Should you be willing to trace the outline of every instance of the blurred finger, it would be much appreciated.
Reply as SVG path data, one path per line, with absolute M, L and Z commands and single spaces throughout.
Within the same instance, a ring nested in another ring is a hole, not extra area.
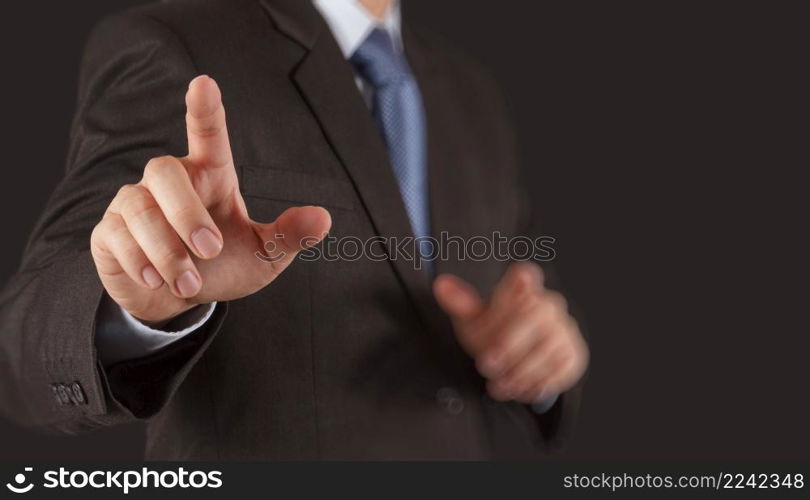
M 500 378 L 497 382 L 507 387 L 513 393 L 525 397 L 532 392 L 537 392 L 537 387 L 540 382 L 545 380 L 556 371 L 569 353 L 561 343 L 550 344 L 542 343 L 535 348 L 533 352 Z
M 490 337 L 494 339 L 478 359 L 478 368 L 485 377 L 491 378 L 496 377 L 511 369 L 551 332 L 549 325 L 553 324 L 554 319 L 550 312 L 537 297 L 531 297 L 523 300 L 505 324 L 497 324 L 493 327 L 498 330 Z

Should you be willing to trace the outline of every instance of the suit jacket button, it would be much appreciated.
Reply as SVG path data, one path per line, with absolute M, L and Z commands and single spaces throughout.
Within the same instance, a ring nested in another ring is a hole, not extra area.
M 58 388 L 58 384 L 51 384 L 50 387 L 55 400 L 59 405 L 63 405 L 62 399 Z
M 82 405 L 86 403 L 86 398 L 82 388 L 79 382 L 75 382 L 71 384 L 70 390 L 72 395 L 72 399 L 74 403 L 78 405 Z
M 71 398 L 69 393 L 69 389 L 63 384 L 58 384 L 56 387 L 57 393 L 61 404 L 66 405 L 71 404 Z
M 437 403 L 442 410 L 452 415 L 458 415 L 464 411 L 465 405 L 463 400 L 457 390 L 450 387 L 443 387 L 438 390 L 436 396 Z

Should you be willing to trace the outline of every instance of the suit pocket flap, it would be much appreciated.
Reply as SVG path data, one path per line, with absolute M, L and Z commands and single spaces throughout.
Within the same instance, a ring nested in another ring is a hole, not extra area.
M 244 196 L 291 202 L 306 205 L 313 205 L 340 208 L 351 210 L 356 209 L 357 199 L 353 185 L 347 180 L 287 170 L 282 170 L 274 168 L 243 166 L 240 190 Z

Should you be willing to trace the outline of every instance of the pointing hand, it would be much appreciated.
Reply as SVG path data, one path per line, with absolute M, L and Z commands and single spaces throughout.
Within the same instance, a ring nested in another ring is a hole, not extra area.
M 331 228 L 330 214 L 320 207 L 298 207 L 287 210 L 275 222 L 261 223 L 251 220 L 240 192 L 226 125 L 226 117 L 220 91 L 214 80 L 204 75 L 191 81 L 186 98 L 189 155 L 181 158 L 167 156 L 152 159 L 147 163 L 140 183 L 122 186 L 91 235 L 91 250 L 99 276 L 109 296 L 129 313 L 143 321 L 156 323 L 168 320 L 202 303 L 233 300 L 253 294 L 268 285 L 291 264 L 298 252 L 319 242 Z M 256 252 L 264 252 L 271 247 L 278 258 L 258 259 Z

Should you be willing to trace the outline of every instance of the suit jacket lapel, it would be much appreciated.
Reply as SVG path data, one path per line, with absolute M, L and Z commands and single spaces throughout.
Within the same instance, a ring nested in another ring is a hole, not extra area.
M 280 30 L 308 49 L 292 74 L 292 79 L 323 129 L 324 134 L 352 180 L 378 234 L 385 237 L 401 239 L 413 236 L 410 224 L 384 143 L 361 95 L 357 90 L 353 72 L 331 36 L 325 23 L 309 1 L 298 0 L 261 0 Z M 415 269 L 414 263 L 402 258 L 390 259 L 392 266 L 413 300 L 417 309 L 427 325 L 436 327 L 440 317 L 432 296 L 431 279 L 427 272 Z M 389 244 L 389 256 L 396 250 Z

